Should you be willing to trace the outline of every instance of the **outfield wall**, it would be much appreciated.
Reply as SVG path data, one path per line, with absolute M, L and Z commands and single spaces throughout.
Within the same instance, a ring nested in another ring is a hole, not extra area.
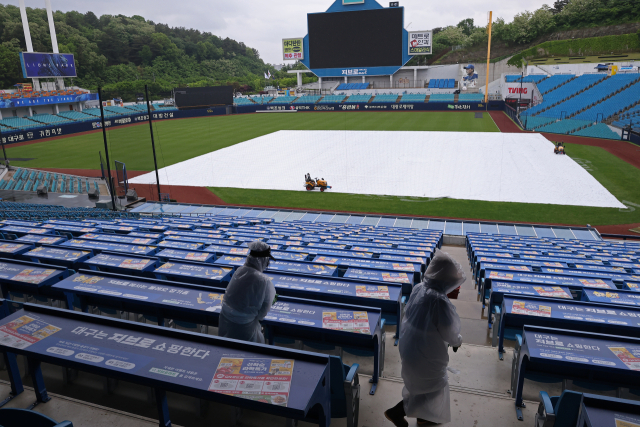
M 3 131 L 2 136 L 3 143 L 10 144 L 26 142 L 55 137 L 64 136 L 101 129 L 102 125 L 100 117 L 94 120 L 53 125 L 24 130 L 21 130 L 9 132 Z M 156 121 L 163 120 L 200 117 L 222 115 L 226 115 L 226 107 L 214 107 L 207 109 L 197 109 L 183 111 L 175 110 L 164 112 L 156 110 L 152 114 L 152 120 Z M 149 117 L 147 113 L 135 113 L 130 115 L 120 115 L 111 117 L 105 120 L 105 127 L 109 128 L 148 122 Z
M 488 105 L 484 103 L 461 102 L 457 103 L 436 102 L 432 103 L 399 104 L 395 103 L 376 103 L 372 104 L 362 103 L 329 104 L 263 105 L 234 106 L 233 110 L 234 114 L 240 114 L 255 113 L 259 111 L 285 111 L 290 110 L 306 112 L 351 111 L 469 111 L 504 110 L 504 101 L 490 101 Z M 1 136 L 4 144 L 13 144 L 39 140 L 98 130 L 102 128 L 100 118 L 94 120 L 46 126 L 25 130 L 18 130 L 9 132 L 3 131 Z M 226 114 L 226 107 L 214 107 L 209 109 L 177 110 L 164 112 L 156 110 L 152 114 L 153 121 L 224 115 Z M 107 128 L 146 123 L 149 115 L 145 113 L 135 113 L 130 115 L 118 115 L 104 120 Z
M 496 110 L 503 110 L 505 105 L 504 101 L 490 101 L 489 104 L 474 102 L 461 102 L 455 103 L 439 102 L 406 104 L 400 103 L 351 103 L 347 102 L 340 104 L 324 104 L 266 105 L 245 105 L 236 107 L 237 114 L 253 113 L 263 111 L 293 111 L 316 112 L 339 111 L 477 111 Z

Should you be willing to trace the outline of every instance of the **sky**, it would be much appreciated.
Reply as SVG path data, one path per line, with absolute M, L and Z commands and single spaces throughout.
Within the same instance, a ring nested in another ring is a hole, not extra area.
M 282 59 L 281 39 L 307 35 L 306 13 L 325 12 L 334 0 L 179 0 L 52 0 L 52 9 L 66 12 L 74 10 L 84 13 L 91 11 L 99 16 L 104 14 L 133 16 L 138 15 L 158 23 L 164 23 L 174 27 L 192 28 L 212 33 L 223 38 L 229 37 L 258 50 L 262 59 L 267 63 L 278 64 L 285 63 Z M 483 26 L 487 24 L 487 12 L 492 9 L 494 18 L 502 17 L 509 23 L 517 13 L 527 10 L 534 10 L 546 3 L 552 4 L 553 0 L 447 0 L 445 4 L 424 0 L 400 0 L 400 6 L 405 7 L 405 26 L 410 30 L 424 30 L 456 24 L 465 18 L 474 18 L 476 25 Z M 27 7 L 44 7 L 44 0 L 26 0 Z M 6 2 L 18 6 L 18 0 L 11 0 Z M 388 7 L 388 1 L 378 0 L 383 6 Z

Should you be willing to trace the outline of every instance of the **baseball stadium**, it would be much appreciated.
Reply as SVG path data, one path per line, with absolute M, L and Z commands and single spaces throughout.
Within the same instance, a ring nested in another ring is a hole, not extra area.
M 585 0 L 562 0 L 504 22 L 498 9 L 487 13 L 486 22 L 462 21 L 456 25 L 420 30 L 411 6 L 370 0 L 334 0 L 298 16 L 308 32 L 277 40 L 283 65 L 266 64 L 251 45 L 199 31 L 155 23 L 142 17 L 55 11 L 47 0 L 43 8 L 28 8 L 23 0 L 17 5 L 0 5 L 0 97 L 0 427 L 81 426 L 428 426 L 640 427 L 640 30 L 640 9 L 627 0 L 590 0 L 610 17 L 585 15 Z

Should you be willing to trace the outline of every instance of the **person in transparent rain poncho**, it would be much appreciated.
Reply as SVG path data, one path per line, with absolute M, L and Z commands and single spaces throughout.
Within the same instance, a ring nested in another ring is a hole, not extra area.
M 260 323 L 268 313 L 274 301 L 276 294 L 275 288 L 270 278 L 263 273 L 269 265 L 270 261 L 275 259 L 271 256 L 271 247 L 263 242 L 253 242 L 248 245 L 250 252 L 244 265 L 235 272 L 228 286 L 223 299 L 221 313 L 219 321 L 219 336 L 229 338 L 264 344 L 265 340 Z
M 461 285 L 466 278 L 461 266 L 446 253 L 438 251 L 426 271 L 423 282 L 413 288 L 402 323 L 399 347 L 402 365 L 402 377 L 404 381 L 403 398 L 396 406 L 386 411 L 384 416 L 398 427 L 408 427 L 405 417 L 416 418 L 419 426 L 447 423 L 451 421 L 449 388 L 447 370 L 449 360 L 448 347 L 452 346 L 456 352 L 462 343 L 460 318 L 447 295 Z

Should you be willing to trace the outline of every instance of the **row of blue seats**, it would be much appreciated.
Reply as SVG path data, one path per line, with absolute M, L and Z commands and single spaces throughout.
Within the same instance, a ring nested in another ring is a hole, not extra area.
M 623 275 L 628 280 L 634 280 L 634 268 L 640 257 L 640 245 L 635 242 L 584 241 L 518 236 L 494 236 L 486 234 L 467 235 L 467 250 L 475 278 L 484 278 L 478 288 L 483 300 L 489 296 L 489 313 L 489 328 L 493 327 L 493 345 L 498 347 L 501 360 L 504 352 L 503 340 L 515 341 L 515 350 L 511 367 L 511 391 L 515 398 L 518 416 L 522 421 L 522 388 L 525 380 L 550 383 L 568 380 L 563 386 L 571 384 L 599 392 L 612 391 L 621 392 L 620 387 L 630 387 L 626 393 L 640 394 L 631 384 L 637 384 L 637 379 L 621 380 L 621 376 L 632 375 L 625 368 L 613 363 L 601 369 L 595 353 L 589 353 L 589 360 L 581 357 L 584 348 L 596 340 L 606 351 L 621 340 L 630 345 L 636 344 L 640 335 L 636 322 L 617 322 L 610 319 L 609 324 L 628 325 L 622 327 L 594 325 L 601 314 L 582 316 L 584 312 L 602 313 L 621 317 L 640 317 L 637 304 L 628 305 L 625 294 L 637 295 L 637 284 L 628 282 L 635 291 L 623 291 L 620 284 L 604 278 Z M 536 418 L 536 426 L 585 426 L 584 422 L 575 424 L 581 412 L 584 418 L 586 395 L 565 390 L 560 398 L 550 398 L 545 392 L 541 393 L 541 402 Z M 592 396 L 611 410 L 627 402 L 622 400 Z M 548 316 L 535 314 L 532 308 L 549 309 Z M 594 302 L 586 294 L 605 298 L 608 303 Z M 570 293 L 570 277 L 583 277 L 583 282 L 576 281 Z M 580 346 L 557 344 L 557 340 L 570 343 L 579 338 Z M 544 360 L 543 364 L 534 351 L 540 350 Z M 556 356 L 561 347 L 565 347 L 561 358 Z M 591 425 L 605 425 L 603 419 Z M 616 291 L 600 292 L 607 287 Z M 559 292 L 553 295 L 548 294 L 551 289 Z M 520 304 L 527 308 L 518 312 Z M 637 407 L 638 402 L 628 402 Z
M 308 227 L 312 233 L 316 233 L 322 230 L 330 231 L 334 232 L 342 228 L 349 229 L 349 234 L 345 236 L 351 238 L 354 234 L 355 227 L 343 225 L 327 224 L 323 227 L 318 224 L 311 224 L 307 226 L 304 222 L 301 226 L 295 223 L 285 225 L 283 224 L 274 225 L 270 232 L 274 233 L 278 233 L 278 235 L 285 235 L 289 234 L 286 230 L 291 230 L 291 235 L 295 238 L 300 234 L 299 232 Z M 215 221 L 215 218 L 207 218 L 201 221 L 192 221 L 175 219 L 168 222 L 148 221 L 149 220 L 141 221 L 137 221 L 131 224 L 141 225 L 145 224 L 149 227 L 153 227 L 154 225 L 171 224 L 178 227 L 178 230 L 181 226 L 185 226 L 188 228 L 194 228 L 190 225 L 192 224 L 197 226 L 200 222 L 204 222 L 203 226 L 212 221 Z M 345 380 L 348 380 L 350 373 L 357 371 L 357 365 L 355 369 L 352 367 L 346 367 L 343 372 L 340 372 L 340 378 L 338 381 L 334 381 L 333 374 L 331 381 L 338 386 L 338 389 L 344 389 Z M 427 232 L 410 231 L 401 229 L 389 229 L 388 232 L 408 233 L 412 235 L 420 235 Z M 256 227 L 246 227 L 243 229 L 239 227 L 237 228 L 233 228 L 233 230 L 240 229 L 239 232 L 243 231 L 247 232 L 253 230 L 260 232 L 269 231 L 263 226 L 261 230 Z M 373 241 L 373 236 L 364 235 L 362 241 Z M 339 411 L 334 412 L 332 405 L 331 415 L 337 418 L 340 418 Z M 346 400 L 346 403 L 351 403 L 350 399 L 345 399 L 343 393 L 338 393 L 343 401 Z M 125 323 L 121 322 L 119 324 L 121 328 L 126 330 L 128 327 Z M 360 228 L 365 234 L 370 228 L 368 227 L 362 227 Z M 92 222 L 85 222 L 82 224 L 87 226 L 92 225 Z M 224 221 L 228 217 L 220 217 L 220 220 Z M 122 226 L 129 224 L 128 222 L 121 222 Z M 106 277 L 108 274 L 96 273 Z M 55 225 L 61 223 L 57 221 L 52 223 Z M 349 420 L 347 425 L 353 425 Z M 442 233 L 439 233 L 440 240 L 442 237 Z M 294 359 L 296 355 L 292 354 L 293 357 L 288 357 Z M 381 232 L 379 235 L 387 235 Z M 260 353 L 261 349 L 256 351 Z M 210 232 L 214 232 L 212 228 Z M 282 359 L 287 357 L 279 357 Z M 224 222 L 219 223 L 224 225 Z M 210 287 L 208 292 L 211 292 Z M 41 309 L 45 311 L 46 313 L 46 309 Z M 337 234 L 332 237 L 338 236 Z M 317 279 L 317 276 L 313 277 Z M 291 391 L 295 393 L 295 390 Z M 29 310 L 34 310 L 30 308 Z M 291 228 L 284 228 L 289 227 Z
M 431 79 L 429 82 L 428 88 L 434 88 L 451 89 L 455 88 L 455 79 Z
M 585 74 L 575 79 L 571 80 L 567 83 L 551 91 L 544 95 L 542 103 L 526 110 L 522 115 L 529 116 L 535 115 L 555 105 L 596 84 L 605 78 L 607 75 L 597 74 Z
M 335 89 L 338 90 L 364 90 L 369 88 L 370 84 L 371 83 L 352 83 L 348 84 L 346 83 L 342 83 Z
M 543 96 L 547 93 L 565 84 L 569 81 L 575 78 L 575 75 L 569 74 L 557 74 L 550 77 L 539 82 L 537 82 L 537 86 L 540 92 Z

